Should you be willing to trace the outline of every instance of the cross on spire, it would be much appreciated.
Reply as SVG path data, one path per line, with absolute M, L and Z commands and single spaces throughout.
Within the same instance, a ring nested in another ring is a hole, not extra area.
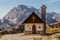
M 36 17 L 34 16 L 32 16 L 33 21 L 35 21 Z

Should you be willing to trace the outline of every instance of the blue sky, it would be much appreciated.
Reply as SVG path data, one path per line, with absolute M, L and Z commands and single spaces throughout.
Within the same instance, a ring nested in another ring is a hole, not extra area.
M 47 6 L 47 12 L 51 12 L 54 11 L 58 13 L 60 13 L 60 0 L 0 0 L 0 19 L 1 19 L 14 7 L 18 5 L 23 5 L 32 6 L 38 9 L 44 4 Z

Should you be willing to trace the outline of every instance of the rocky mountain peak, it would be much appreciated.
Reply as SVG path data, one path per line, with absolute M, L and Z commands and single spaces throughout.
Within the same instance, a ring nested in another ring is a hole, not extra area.
M 40 9 L 37 9 L 31 6 L 21 5 L 17 5 L 19 6 L 15 7 L 8 12 L 3 18 L 2 21 L 2 26 L 4 24 L 6 26 L 5 24 L 12 26 L 10 27 L 17 25 L 17 24 L 21 24 L 22 22 L 23 20 L 24 22 L 24 18 L 25 19 L 34 11 L 40 18 L 41 16 L 41 14 Z M 56 22 L 56 20 L 51 17 L 52 15 L 47 13 L 46 16 L 46 23 L 48 24 Z

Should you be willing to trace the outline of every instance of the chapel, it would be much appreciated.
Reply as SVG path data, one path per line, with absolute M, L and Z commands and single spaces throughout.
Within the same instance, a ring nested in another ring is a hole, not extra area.
M 24 34 L 45 34 L 46 26 L 46 6 L 44 5 L 42 5 L 41 10 L 41 15 L 42 13 L 41 17 L 43 18 L 41 18 L 36 14 L 38 13 L 33 12 L 24 20 L 22 24 L 24 25 Z

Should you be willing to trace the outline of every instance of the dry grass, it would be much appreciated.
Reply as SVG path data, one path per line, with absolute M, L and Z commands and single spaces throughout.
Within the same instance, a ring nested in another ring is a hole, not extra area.
M 20 34 L 11 34 L 3 35 L 1 39 L 0 40 L 8 40 L 6 39 L 11 40 L 59 40 L 60 34 L 60 33 L 58 34 L 54 34 L 50 36 L 46 36 L 36 35 L 27 35 L 27 36 L 22 33 Z M 22 37 L 22 35 L 23 35 L 23 36 Z
M 57 33 L 58 32 L 59 33 L 60 32 L 60 28 L 47 28 L 46 31 L 46 33 Z

